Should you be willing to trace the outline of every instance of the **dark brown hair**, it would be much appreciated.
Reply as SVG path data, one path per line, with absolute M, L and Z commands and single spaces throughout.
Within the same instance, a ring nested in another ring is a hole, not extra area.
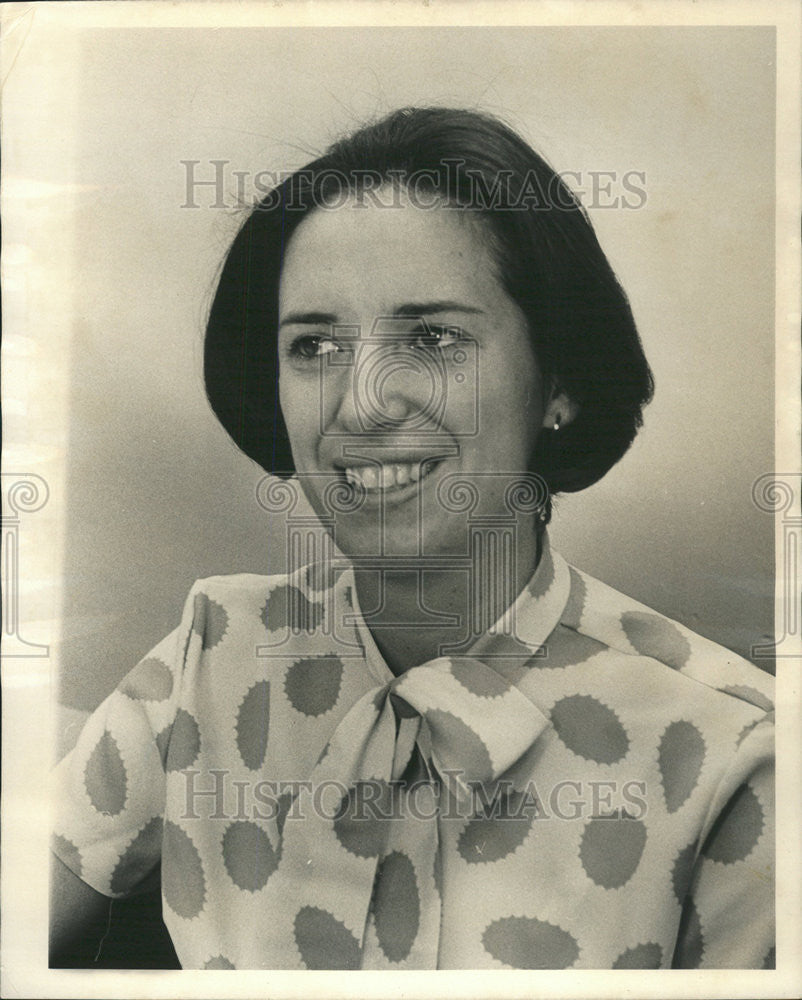
M 205 379 L 210 405 L 239 448 L 269 472 L 288 476 L 294 471 L 287 433 L 279 406 L 277 337 L 279 284 L 283 258 L 292 233 L 308 212 L 324 207 L 343 190 L 357 192 L 380 181 L 438 193 L 451 206 L 477 213 L 485 222 L 502 284 L 525 315 L 538 364 L 545 380 L 563 390 L 579 407 L 575 419 L 557 432 L 546 430 L 540 433 L 530 469 L 544 478 L 551 493 L 580 490 L 601 478 L 628 449 L 642 421 L 642 409 L 653 393 L 653 379 L 639 340 L 628 300 L 601 248 L 584 209 L 551 167 L 510 128 L 492 116 L 472 111 L 436 108 L 403 108 L 333 144 L 325 154 L 281 182 L 253 209 L 236 237 L 225 261 L 208 321 L 205 348 Z

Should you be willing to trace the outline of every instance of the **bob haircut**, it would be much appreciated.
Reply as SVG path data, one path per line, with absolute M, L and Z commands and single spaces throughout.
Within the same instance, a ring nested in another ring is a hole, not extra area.
M 210 313 L 205 342 L 204 365 L 207 394 L 213 410 L 238 447 L 268 472 L 287 477 L 295 471 L 278 395 L 278 291 L 284 253 L 296 227 L 312 210 L 331 210 L 355 194 L 368 202 L 383 191 L 405 189 L 413 202 L 433 206 L 433 196 L 447 207 L 477 214 L 497 263 L 499 281 L 522 311 L 545 384 L 565 392 L 579 409 L 572 422 L 556 431 L 542 430 L 528 469 L 544 478 L 550 493 L 581 490 L 600 479 L 626 452 L 642 422 L 642 409 L 652 396 L 653 382 L 626 296 L 601 248 L 584 209 L 551 167 L 502 121 L 479 112 L 436 107 L 403 108 L 335 143 L 319 158 L 286 178 L 256 205 L 238 233 L 225 260 Z

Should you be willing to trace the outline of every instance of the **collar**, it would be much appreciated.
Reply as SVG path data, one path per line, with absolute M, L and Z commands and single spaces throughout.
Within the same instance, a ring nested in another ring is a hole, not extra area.
M 532 576 L 511 605 L 469 648 L 453 652 L 457 655 L 466 655 L 486 661 L 500 674 L 514 683 L 520 678 L 533 658 L 545 656 L 547 639 L 559 623 L 568 601 L 570 590 L 570 571 L 564 559 L 551 548 L 548 533 L 543 531 L 540 558 Z M 396 678 L 386 663 L 365 620 L 359 605 L 353 570 L 349 563 L 345 563 L 335 585 L 333 608 L 337 621 L 343 624 L 353 643 L 364 652 L 366 666 L 373 679 L 381 685 L 391 682 Z M 445 648 L 441 653 L 447 657 L 452 652 Z

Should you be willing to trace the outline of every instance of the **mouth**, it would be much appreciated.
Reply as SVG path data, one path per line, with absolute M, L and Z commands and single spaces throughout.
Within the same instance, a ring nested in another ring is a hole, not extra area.
M 410 462 L 399 462 L 370 465 L 349 466 L 340 470 L 342 477 L 354 489 L 364 490 L 368 495 L 393 495 L 416 491 L 418 484 L 442 464 L 443 459 L 435 458 Z

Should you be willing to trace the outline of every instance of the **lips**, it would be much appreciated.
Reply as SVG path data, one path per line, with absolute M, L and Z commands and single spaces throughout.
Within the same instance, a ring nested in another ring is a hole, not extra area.
M 351 486 L 364 489 L 368 493 L 384 493 L 400 490 L 424 479 L 441 462 L 437 460 L 413 461 L 414 462 L 351 466 L 345 468 L 341 471 L 345 479 Z

